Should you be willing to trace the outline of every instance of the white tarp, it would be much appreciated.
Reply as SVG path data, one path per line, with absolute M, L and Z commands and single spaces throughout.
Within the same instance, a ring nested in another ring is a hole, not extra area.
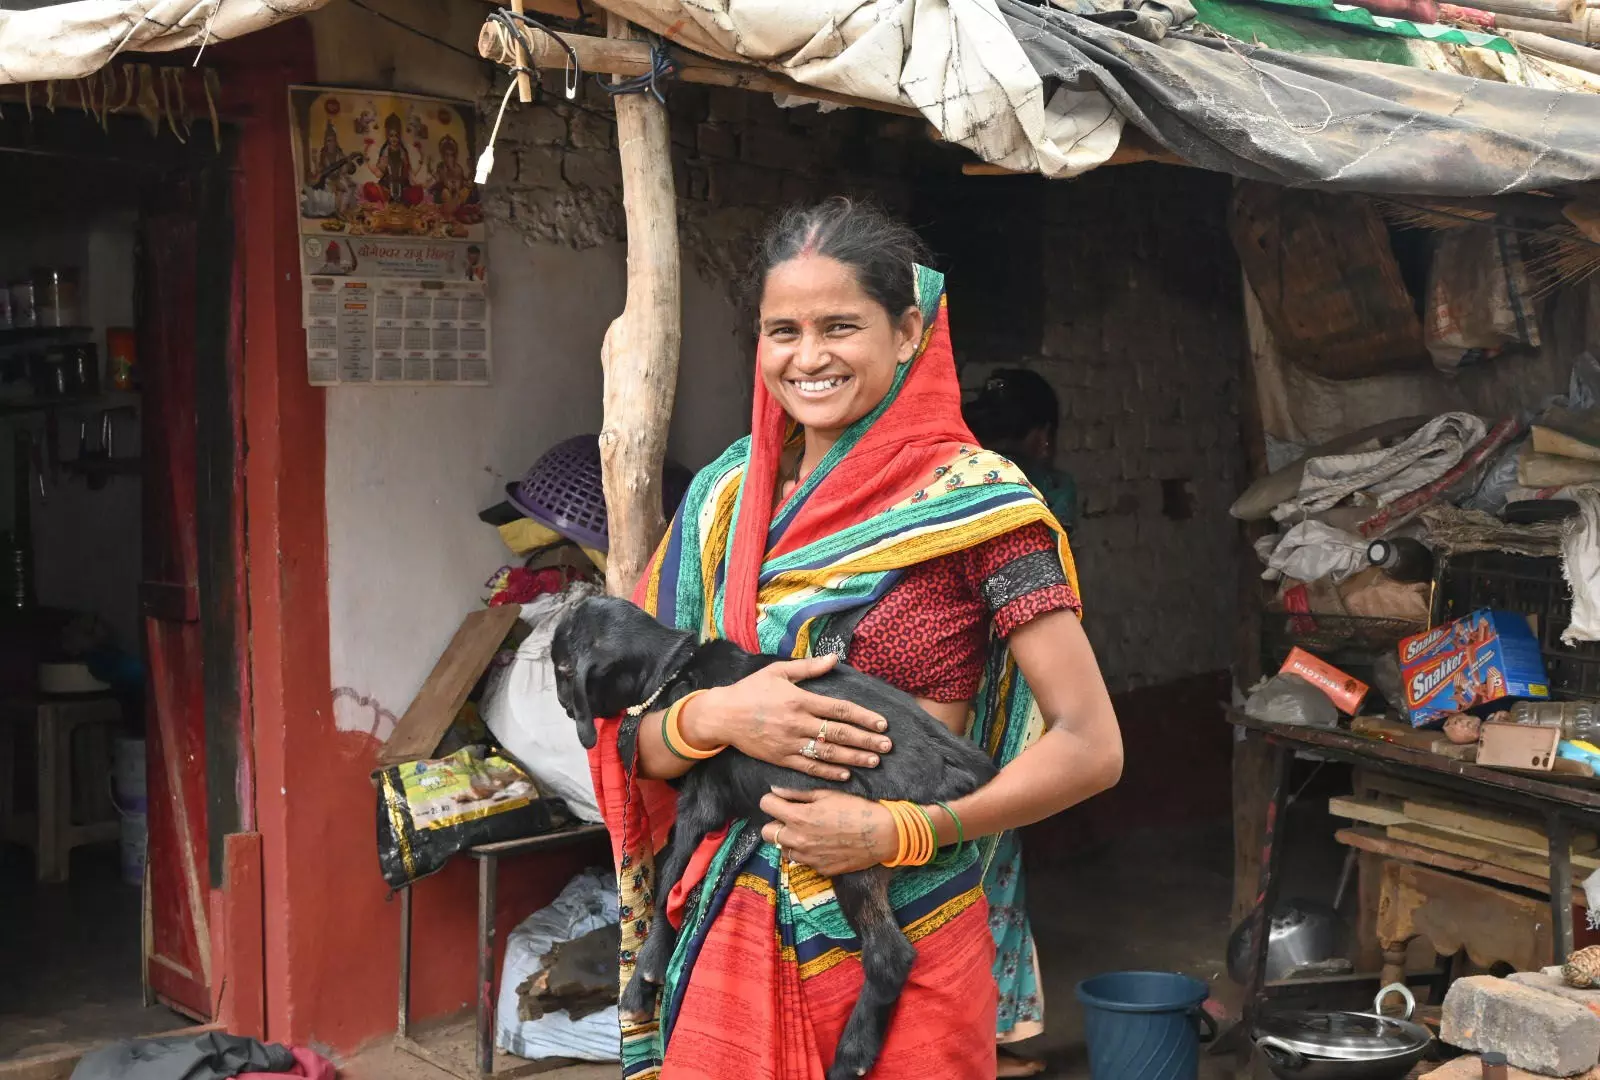
M 1105 162 L 1119 145 L 1124 119 L 1102 91 L 1061 87 L 1046 101 L 1041 79 L 994 0 L 603 0 L 604 7 L 689 49 L 727 61 L 757 64 L 811 86 L 872 101 L 915 106 L 949 141 L 968 147 L 984 160 L 1019 170 L 1069 178 Z
M 78 0 L 25 10 L 0 10 L 0 84 L 77 79 L 93 74 L 121 53 L 173 51 L 233 39 L 302 15 L 326 4 L 325 0 Z

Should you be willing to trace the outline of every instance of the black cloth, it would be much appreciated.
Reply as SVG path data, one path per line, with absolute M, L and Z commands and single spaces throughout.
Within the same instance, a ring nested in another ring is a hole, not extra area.
M 294 1068 L 295 1060 L 290 1050 L 280 1044 L 264 1044 L 254 1039 L 217 1032 L 209 1032 L 197 1035 L 134 1040 L 91 1052 L 81 1059 L 71 1075 L 71 1080 L 227 1080 L 245 1072 L 287 1072 Z
M 1034 69 L 1045 79 L 1046 100 L 1057 86 L 1102 91 L 1132 124 L 1193 165 L 1246 178 L 1296 186 L 1371 193 L 1474 197 L 1545 188 L 1600 178 L 1600 95 L 1535 89 L 1411 67 L 1289 53 L 1175 31 L 1155 43 L 1062 10 L 1011 0 L 997 2 Z

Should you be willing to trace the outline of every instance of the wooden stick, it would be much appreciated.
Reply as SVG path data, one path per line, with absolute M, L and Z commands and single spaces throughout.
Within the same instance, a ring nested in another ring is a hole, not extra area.
M 1548 873 L 1535 875 L 1387 837 L 1380 832 L 1364 828 L 1348 828 L 1335 831 L 1335 838 L 1339 843 L 1388 858 L 1392 858 L 1471 875 L 1539 892 L 1548 889 Z M 1574 887 L 1572 893 L 1574 904 L 1587 908 L 1587 897 L 1580 888 Z
M 604 371 L 603 424 L 599 439 L 608 527 L 607 590 L 614 595 L 630 595 L 664 530 L 661 479 L 676 383 L 681 335 L 680 258 L 668 115 L 664 105 L 648 93 L 620 95 L 615 99 L 627 240 L 627 295 L 624 311 L 608 328 L 600 354 Z M 608 15 L 608 33 L 612 39 L 627 40 L 637 33 L 621 16 Z
M 1587 16 L 1582 22 L 1548 20 L 1506 15 L 1495 15 L 1495 30 L 1510 39 L 1513 32 L 1529 33 L 1587 45 L 1592 40 L 1590 26 Z
M 1582 0 L 1473 0 L 1470 6 L 1499 15 L 1568 23 L 1575 21 L 1582 6 Z
M 516 76 L 519 102 L 526 104 L 532 102 L 532 93 L 531 76 L 525 71 L 519 71 Z M 529 57 L 526 49 L 519 38 L 513 45 L 513 53 L 516 67 L 525 69 L 529 67 Z M 517 15 L 525 14 L 525 0 L 511 0 L 512 11 Z
M 1600 52 L 1579 43 L 1559 39 L 1542 34 L 1513 30 L 1504 33 L 1516 46 L 1532 55 L 1594 74 L 1600 74 Z
M 756 68 L 723 63 L 679 49 L 674 53 L 680 67 L 676 77 L 685 82 L 791 95 L 805 98 L 907 116 L 921 116 L 919 111 L 909 106 L 872 101 L 804 85 L 791 79 Z M 607 38 L 561 33 L 561 38 L 573 48 L 584 71 L 629 77 L 648 73 L 652 65 L 650 44 L 642 40 Z M 487 21 L 480 32 L 477 51 L 485 58 L 501 64 L 511 64 L 515 45 L 501 25 Z M 540 68 L 565 66 L 568 58 L 563 50 L 545 34 L 535 34 L 532 66 Z

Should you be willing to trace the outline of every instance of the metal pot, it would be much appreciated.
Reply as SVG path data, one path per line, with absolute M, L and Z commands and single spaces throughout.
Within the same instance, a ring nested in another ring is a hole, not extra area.
M 1265 1017 L 1256 1027 L 1256 1045 L 1278 1080 L 1399 1080 L 1407 1075 L 1429 1048 L 1433 1038 L 1428 1029 L 1410 1020 L 1416 1002 L 1406 986 L 1396 983 L 1379 990 L 1371 1013 L 1343 1012 L 1282 1012 Z M 1381 1002 L 1391 993 L 1401 994 L 1406 1008 L 1400 1020 L 1381 1015 Z
M 1344 922 L 1332 907 L 1311 900 L 1294 899 L 1280 905 L 1272 917 L 1268 937 L 1266 980 L 1271 982 L 1289 978 L 1300 968 L 1325 962 L 1338 955 L 1344 935 Z M 1227 949 L 1227 967 L 1231 978 L 1242 985 L 1247 981 L 1250 950 L 1255 920 L 1248 916 L 1231 934 Z

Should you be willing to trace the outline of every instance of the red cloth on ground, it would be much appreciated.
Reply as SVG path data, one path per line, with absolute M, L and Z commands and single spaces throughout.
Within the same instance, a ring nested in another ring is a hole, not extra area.
M 268 1073 L 256 1072 L 238 1074 L 235 1080 L 280 1080 L 284 1077 L 299 1077 L 311 1080 L 336 1080 L 337 1071 L 333 1063 L 313 1050 L 301 1047 L 288 1047 L 295 1059 L 295 1066 L 287 1072 Z

